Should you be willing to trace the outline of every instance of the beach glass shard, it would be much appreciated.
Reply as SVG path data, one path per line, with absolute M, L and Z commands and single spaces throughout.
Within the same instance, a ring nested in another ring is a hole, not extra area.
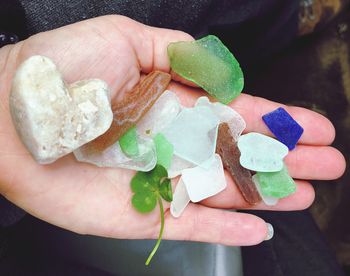
M 239 189 L 243 197 L 248 203 L 253 205 L 258 203 L 262 200 L 255 185 L 252 179 L 251 172 L 247 169 L 241 166 L 239 160 L 241 154 L 233 137 L 230 131 L 229 127 L 227 123 L 223 123 L 219 125 L 218 136 L 217 141 L 216 152 L 221 156 L 224 168 L 228 171 Z
M 166 90 L 159 98 L 151 108 L 144 116 L 137 125 L 137 130 L 140 135 L 148 137 L 152 137 L 158 133 L 158 132 L 162 132 L 163 129 L 174 120 L 181 110 L 181 106 L 178 98 L 176 94 L 168 90 Z
M 220 40 L 216 36 L 210 35 L 195 41 L 185 41 L 170 43 L 168 47 L 168 54 L 172 70 L 182 77 L 197 84 L 219 101 L 225 104 L 229 103 L 241 93 L 244 84 L 243 73 L 238 62 L 232 54 Z
M 277 172 L 256 172 L 255 178 L 258 182 L 260 186 L 261 192 L 264 196 L 269 196 L 277 198 L 282 198 L 288 196 L 296 191 L 296 185 L 293 179 L 289 174 L 285 165 L 282 170 Z
M 74 155 L 78 161 L 90 163 L 100 167 L 124 168 L 139 171 L 149 171 L 153 169 L 156 165 L 157 159 L 156 151 L 154 143 L 152 139 L 146 139 L 138 136 L 138 146 L 139 152 L 136 156 L 129 157 L 124 154 L 120 147 L 119 142 L 116 143 L 106 149 L 102 151 L 98 151 L 92 152 L 88 150 L 86 152 L 84 147 L 81 147 L 74 151 Z
M 285 145 L 278 141 L 270 137 L 263 135 L 259 133 L 252 132 L 247 134 L 240 136 L 238 140 L 238 147 L 241 153 L 240 160 L 241 165 L 246 168 L 253 171 L 264 172 L 276 172 L 282 170 L 283 166 L 283 159 L 288 153 L 288 149 Z
M 202 106 L 191 108 L 184 108 L 168 127 L 162 131 L 167 140 L 174 146 L 174 154 L 181 158 L 193 163 L 199 165 L 214 155 L 215 151 L 217 132 L 217 128 L 219 121 L 216 115 L 212 112 L 210 108 Z
M 264 195 L 262 192 L 259 181 L 257 180 L 257 176 L 255 175 L 253 175 L 252 178 L 253 181 L 256 186 L 257 190 L 258 191 L 260 196 L 262 200 L 265 204 L 265 205 L 269 206 L 273 206 L 277 204 L 279 199 L 275 197 L 269 196 Z
M 265 123 L 278 140 L 287 146 L 290 150 L 294 149 L 304 130 L 290 115 L 284 108 L 281 107 L 273 111 L 262 116 L 262 118 Z
M 169 178 L 173 178 L 181 174 L 184 169 L 192 168 L 197 166 L 198 165 L 194 164 L 175 155 L 173 155 L 173 159 L 172 157 L 170 168 L 168 170 L 168 176 Z
M 123 98 L 121 101 L 117 101 L 118 97 L 115 97 L 112 101 L 113 121 L 109 129 L 105 133 L 94 140 L 84 145 L 85 151 L 102 151 L 115 143 L 128 129 L 137 124 L 146 113 L 150 110 L 153 105 L 165 90 L 170 82 L 171 78 L 170 74 L 159 71 L 153 71 L 146 76 L 129 92 L 125 93 Z
M 170 211 L 172 215 L 172 216 L 176 217 L 176 218 L 180 216 L 190 201 L 190 199 L 187 192 L 186 187 L 182 180 L 182 177 L 178 182 L 173 195 L 173 199 L 170 206 Z
M 157 164 L 161 165 L 165 168 L 168 169 L 170 166 L 173 155 L 174 149 L 173 145 L 167 140 L 163 134 L 159 133 L 153 138 L 154 143 L 155 143 L 157 158 Z
M 183 170 L 182 175 L 182 179 L 186 187 L 189 197 L 192 202 L 198 202 L 202 200 L 212 196 L 220 192 L 226 188 L 226 181 L 223 167 L 221 159 L 219 155 L 215 154 L 212 158 L 206 161 L 207 164 L 203 166 L 198 166 L 194 168 L 188 169 Z
M 138 155 L 139 153 L 137 138 L 137 134 L 136 129 L 135 127 L 132 127 L 125 133 L 121 136 L 119 140 L 119 144 L 121 149 L 125 155 L 130 157 Z
M 246 124 L 244 120 L 241 115 L 232 108 L 219 102 L 210 102 L 210 100 L 206 97 L 200 97 L 197 101 L 195 106 L 206 106 L 210 108 L 219 119 L 221 124 L 222 123 L 227 123 L 230 129 L 231 134 L 236 142 L 238 138 L 246 127 Z

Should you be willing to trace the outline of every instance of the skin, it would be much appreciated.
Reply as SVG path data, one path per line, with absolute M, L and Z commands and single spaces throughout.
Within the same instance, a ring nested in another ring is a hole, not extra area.
M 0 191 L 5 197 L 31 214 L 50 223 L 78 233 L 126 239 L 156 238 L 160 227 L 160 219 L 158 210 L 146 215 L 137 213 L 131 205 L 131 193 L 129 184 L 134 172 L 122 169 L 98 168 L 91 165 L 77 162 L 71 154 L 50 165 L 39 165 L 34 161 L 17 136 L 9 112 L 9 96 L 12 77 L 17 67 L 27 58 L 36 54 L 45 55 L 55 62 L 68 83 L 87 78 L 99 78 L 105 80 L 111 88 L 112 97 L 120 98 L 134 87 L 144 74 L 156 69 L 170 72 L 166 49 L 170 42 L 182 40 L 192 40 L 191 36 L 182 32 L 150 27 L 121 16 L 105 16 L 81 22 L 48 32 L 41 33 L 15 45 L 7 46 L 0 50 Z M 190 204 L 179 219 L 174 219 L 169 213 L 169 205 L 165 205 L 165 225 L 164 238 L 168 239 L 212 242 L 230 245 L 251 245 L 259 243 L 267 237 L 267 226 L 263 220 L 253 215 L 229 212 L 223 209 L 241 209 L 250 208 L 241 196 L 231 178 L 227 175 L 228 186 L 225 191 L 198 204 Z M 253 209 L 300 210 L 308 207 L 314 201 L 314 190 L 307 180 L 315 179 L 322 180 L 339 178 L 343 173 L 345 168 L 344 156 L 334 148 L 330 146 L 335 136 L 334 128 L 328 119 L 314 112 L 299 107 L 286 107 L 287 111 L 301 124 L 305 131 L 297 148 L 287 156 L 286 163 L 293 177 L 298 179 L 296 194 L 281 200 L 275 207 L 268 207 L 262 204 L 257 205 Z M 247 125 L 247 132 L 256 131 L 264 134 L 271 135 L 261 119 L 262 115 L 283 105 L 262 99 L 243 94 L 230 104 L 245 118 Z M 177 93 L 184 105 L 191 106 L 203 92 L 199 89 L 185 85 L 174 73 L 171 89 Z

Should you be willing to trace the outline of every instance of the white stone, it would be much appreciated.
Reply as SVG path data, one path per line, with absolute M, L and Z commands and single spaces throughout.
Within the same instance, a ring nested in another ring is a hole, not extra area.
M 270 196 L 266 196 L 262 193 L 261 189 L 260 184 L 255 174 L 252 178 L 253 181 L 264 203 L 268 206 L 273 206 L 277 204 L 279 200 L 280 199 Z
M 166 90 L 159 98 L 151 108 L 144 116 L 137 125 L 137 130 L 140 135 L 145 136 L 152 137 L 163 130 L 166 127 L 175 119 L 181 110 L 182 107 L 176 94 L 168 90 Z
M 177 184 L 173 195 L 173 199 L 170 206 L 170 211 L 172 215 L 172 216 L 177 217 L 175 218 L 180 217 L 187 205 L 189 204 L 190 200 L 185 185 L 182 180 L 181 177 Z
M 102 152 L 91 153 L 87 153 L 84 147 L 81 147 L 74 151 L 74 155 L 78 161 L 90 163 L 100 167 L 107 167 L 122 168 L 134 170 L 139 171 L 148 171 L 152 170 L 155 166 L 157 161 L 156 151 L 154 143 L 152 139 L 146 138 L 138 137 L 139 154 L 131 158 L 125 155 L 122 151 L 118 142 L 109 147 Z
M 182 179 L 186 187 L 189 197 L 192 202 L 198 202 L 207 198 L 215 195 L 225 189 L 227 185 L 226 181 L 222 162 L 220 157 L 217 153 L 212 159 L 207 160 L 205 165 L 189 169 L 182 170 Z
M 217 132 L 219 121 L 216 115 L 212 112 L 210 108 L 202 106 L 191 108 L 184 108 L 174 120 L 163 130 L 163 134 L 174 147 L 174 154 L 181 158 L 193 163 L 199 165 L 212 157 L 215 152 L 216 144 Z
M 103 134 L 110 127 L 113 116 L 110 103 L 108 86 L 104 81 L 96 79 L 79 81 L 70 85 L 65 84 L 55 64 L 45 56 L 32 56 L 19 67 L 14 77 L 10 97 L 10 109 L 14 125 L 22 141 L 38 163 L 44 164 L 51 163 L 60 157 L 72 152 L 73 150 Z
M 210 102 L 208 98 L 203 96 L 198 99 L 195 106 L 206 106 L 211 109 L 214 113 L 219 119 L 221 124 L 222 123 L 227 123 L 231 132 L 233 138 L 237 141 L 239 136 L 241 135 L 243 131 L 246 127 L 246 124 L 242 116 L 231 107 L 227 105 L 225 105 L 219 102 Z

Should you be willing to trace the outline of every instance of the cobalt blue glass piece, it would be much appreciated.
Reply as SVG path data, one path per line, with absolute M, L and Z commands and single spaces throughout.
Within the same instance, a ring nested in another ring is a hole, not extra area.
M 304 130 L 289 114 L 286 110 L 281 107 L 273 111 L 262 116 L 262 118 L 265 123 L 278 140 L 287 146 L 290 150 L 294 149 Z

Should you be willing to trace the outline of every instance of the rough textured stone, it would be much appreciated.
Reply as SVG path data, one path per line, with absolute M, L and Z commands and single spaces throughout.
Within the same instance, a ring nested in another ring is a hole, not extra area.
M 239 64 L 232 54 L 218 38 L 212 35 L 210 35 L 195 41 L 178 42 L 170 43 L 168 47 L 168 53 L 172 70 L 182 77 L 195 83 L 221 102 L 226 104 L 230 102 L 240 94 L 244 86 L 243 74 Z
M 113 115 L 111 109 L 107 84 L 101 80 L 96 79 L 79 81 L 70 85 L 65 84 L 56 66 L 49 58 L 42 56 L 32 56 L 19 67 L 15 75 L 10 96 L 10 109 L 14 125 L 21 139 L 36 161 L 43 164 L 51 163 L 60 157 L 65 155 L 84 144 L 94 139 L 105 132 L 111 124 Z
M 265 123 L 278 140 L 287 146 L 290 150 L 294 149 L 304 130 L 290 115 L 286 110 L 281 107 L 273 111 L 262 116 L 262 118 Z

